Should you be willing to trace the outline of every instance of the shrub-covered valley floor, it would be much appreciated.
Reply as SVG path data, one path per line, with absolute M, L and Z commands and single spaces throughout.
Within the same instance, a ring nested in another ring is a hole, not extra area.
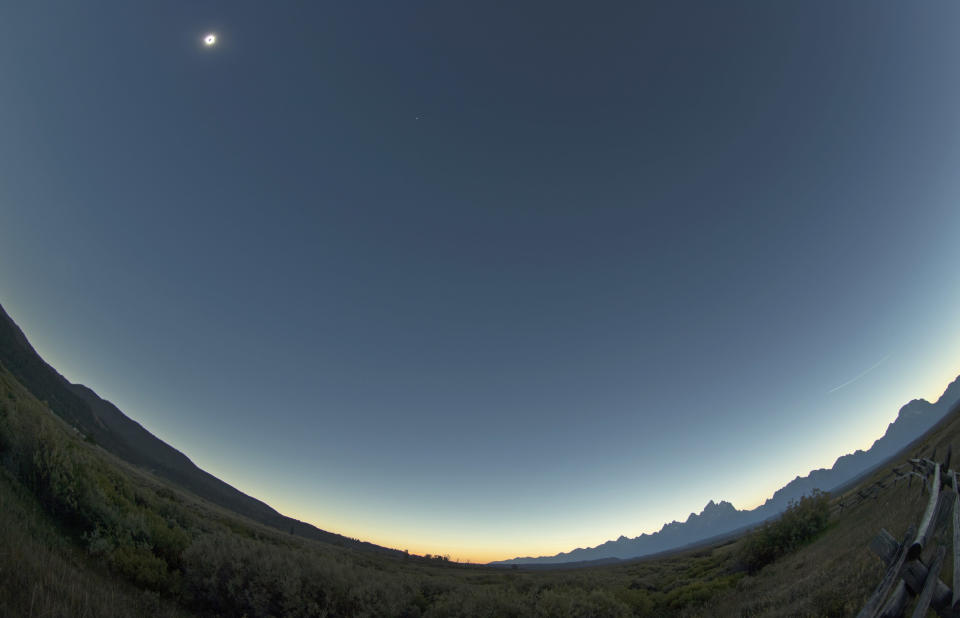
M 227 512 L 115 458 L 62 421 L 0 366 L 0 615 L 7 616 L 826 616 L 855 615 L 884 573 L 880 561 L 869 552 L 868 541 L 884 527 L 898 538 L 920 517 L 926 500 L 917 483 L 890 483 L 873 498 L 839 512 L 835 504 L 845 496 L 813 496 L 795 505 L 780 519 L 742 537 L 667 555 L 617 564 L 561 570 L 507 569 L 358 550 L 295 537 Z M 858 486 L 870 486 L 908 457 L 928 454 L 935 447 L 941 453 L 960 436 L 960 417 L 954 414 Z M 950 582 L 949 565 L 941 577 Z M 846 492 L 847 503 L 857 487 Z

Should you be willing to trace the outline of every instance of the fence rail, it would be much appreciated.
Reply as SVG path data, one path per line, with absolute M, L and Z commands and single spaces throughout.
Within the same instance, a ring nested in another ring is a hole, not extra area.
M 912 600 L 916 599 L 912 617 L 924 618 L 931 609 L 944 618 L 960 618 L 960 492 L 956 472 L 950 469 L 952 451 L 950 447 L 943 462 L 936 461 L 935 452 L 928 458 L 911 459 L 891 472 L 894 483 L 905 480 L 911 485 L 916 477 L 922 482 L 921 489 L 930 494 L 918 526 L 911 526 L 901 542 L 884 529 L 871 541 L 870 548 L 887 567 L 882 579 L 859 613 L 858 618 L 903 617 Z M 931 541 L 949 526 L 952 530 L 952 550 L 953 570 L 952 587 L 946 585 L 939 577 L 947 557 L 948 547 L 936 544 L 931 547 Z M 860 491 L 853 497 L 858 501 L 876 496 L 880 488 L 887 486 L 881 481 L 868 488 Z M 843 509 L 845 505 L 841 502 L 838 508 Z M 952 518 L 946 516 L 952 511 Z

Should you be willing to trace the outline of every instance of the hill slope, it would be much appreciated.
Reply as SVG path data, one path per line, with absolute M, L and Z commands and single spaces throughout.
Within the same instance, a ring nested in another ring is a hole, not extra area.
M 111 453 L 162 478 L 166 479 L 216 504 L 261 523 L 296 535 L 341 545 L 363 547 L 380 551 L 395 551 L 325 531 L 304 522 L 282 515 L 266 504 L 240 491 L 201 469 L 182 453 L 156 437 L 86 386 L 71 383 L 43 360 L 32 347 L 22 331 L 0 305 L 0 363 L 38 399 L 46 403 L 50 410 Z
M 762 530 L 662 556 L 563 570 L 541 570 L 467 565 L 390 552 L 372 552 L 293 536 L 235 514 L 92 444 L 36 398 L 0 362 L 0 615 L 120 615 L 368 616 L 726 616 L 854 615 L 881 578 L 885 567 L 869 550 L 870 539 L 883 527 L 899 539 L 920 518 L 927 500 L 918 483 L 895 482 L 890 467 L 911 457 L 960 451 L 960 406 L 880 468 L 858 478 L 856 485 L 835 498 L 826 527 L 805 531 L 806 537 L 758 563 L 748 560 L 772 538 Z M 732 510 L 720 502 L 692 520 L 707 528 Z M 786 515 L 770 527 L 795 534 L 798 518 Z M 951 582 L 952 561 L 948 561 L 941 578 Z
M 21 330 L 0 306 L 0 363 L 38 399 L 44 401 L 51 411 L 111 453 L 222 507 L 261 523 L 295 535 L 341 545 L 399 554 L 399 552 L 325 531 L 279 513 L 266 504 L 240 491 L 201 469 L 182 453 L 154 436 L 88 387 L 69 382 L 37 354 Z M 634 558 L 678 548 L 759 523 L 782 512 L 790 502 L 817 489 L 829 491 L 873 469 L 936 424 L 960 399 L 960 382 L 959 378 L 951 383 L 935 404 L 918 398 L 904 405 L 883 436 L 868 449 L 839 457 L 831 469 L 818 469 L 803 477 L 798 477 L 779 490 L 761 506 L 752 510 L 737 510 L 731 503 L 710 501 L 699 514 L 691 513 L 686 520 L 667 523 L 657 532 L 632 538 L 623 536 L 591 548 L 579 548 L 552 556 L 514 558 L 493 564 L 547 564 Z

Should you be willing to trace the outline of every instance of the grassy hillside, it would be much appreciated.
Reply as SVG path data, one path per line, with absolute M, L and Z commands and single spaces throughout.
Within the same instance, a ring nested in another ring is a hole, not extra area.
M 5 469 L 0 474 L 0 614 L 7 616 L 61 616 L 94 617 L 100 616 L 135 617 L 149 615 L 164 617 L 189 615 L 169 600 L 130 584 L 92 562 L 82 549 L 63 536 L 38 503 Z
M 388 553 L 398 552 L 319 529 L 311 525 L 280 514 L 266 504 L 243 493 L 198 467 L 182 453 L 160 440 L 113 405 L 85 386 L 71 383 L 38 355 L 22 332 L 0 305 L 0 362 L 17 381 L 58 416 L 116 456 L 226 509 L 285 532 L 338 545 Z
M 395 556 L 353 549 L 293 536 L 229 512 L 130 465 L 103 450 L 50 411 L 0 365 L 0 599 L 0 615 L 54 615 L 443 616 L 531 616 L 852 615 L 882 576 L 881 563 L 868 552 L 867 543 L 883 526 L 897 536 L 918 519 L 923 505 L 916 485 L 892 484 L 874 498 L 831 515 L 827 497 L 809 499 L 794 507 L 779 523 L 723 544 L 630 563 L 562 571 L 529 571 L 458 564 L 412 556 Z M 908 454 L 945 447 L 960 437 L 960 417 L 954 413 Z M 889 473 L 884 467 L 862 483 L 868 486 Z

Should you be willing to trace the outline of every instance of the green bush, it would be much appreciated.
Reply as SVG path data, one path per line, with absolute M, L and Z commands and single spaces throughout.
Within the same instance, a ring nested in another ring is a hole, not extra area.
M 149 547 L 129 545 L 124 545 L 115 549 L 110 556 L 111 566 L 122 575 L 138 585 L 153 590 L 165 590 L 169 588 L 169 579 L 167 565 L 162 559 L 154 555 Z
M 446 556 L 394 556 L 358 551 L 290 536 L 230 514 L 123 465 L 89 443 L 39 403 L 0 366 L 0 472 L 37 503 L 37 513 L 43 512 L 65 546 L 82 546 L 98 574 L 106 566 L 117 582 L 132 583 L 157 599 L 208 615 L 241 616 L 401 616 L 412 618 L 447 616 L 569 616 L 688 615 L 703 609 L 712 596 L 733 588 L 736 577 L 729 551 L 715 556 L 709 551 L 650 566 L 533 573 L 519 569 L 497 569 L 457 565 Z M 51 615 L 81 615 L 62 612 Z
M 827 527 L 830 511 L 828 494 L 815 489 L 810 495 L 802 497 L 799 501 L 793 501 L 779 518 L 765 524 L 746 538 L 740 556 L 743 565 L 749 572 L 754 573 L 781 556 L 793 551 Z

